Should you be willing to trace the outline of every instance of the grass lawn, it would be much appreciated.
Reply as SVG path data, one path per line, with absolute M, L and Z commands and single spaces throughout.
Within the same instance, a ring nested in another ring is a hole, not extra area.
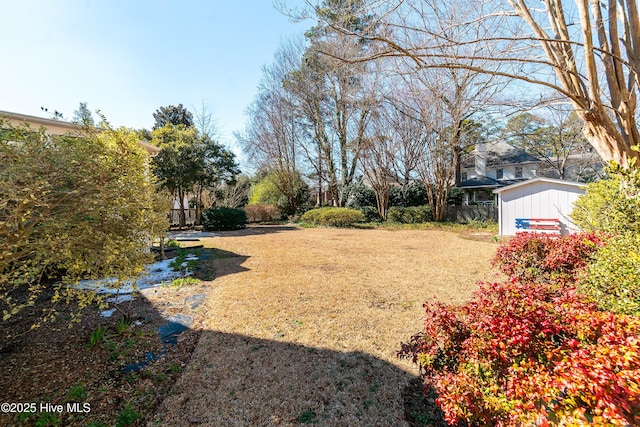
M 165 425 L 297 425 L 301 424 L 397 426 L 406 425 L 402 391 L 417 375 L 416 367 L 395 357 L 400 344 L 420 329 L 424 301 L 433 298 L 443 301 L 460 303 L 470 298 L 478 280 L 493 280 L 497 276 L 489 264 L 497 244 L 463 238 L 456 232 L 436 230 L 339 229 L 280 227 L 256 227 L 201 240 L 205 247 L 216 248 L 220 258 L 215 263 L 216 279 L 208 283 L 207 300 L 200 308 L 202 335 L 189 364 L 160 408 L 155 420 Z

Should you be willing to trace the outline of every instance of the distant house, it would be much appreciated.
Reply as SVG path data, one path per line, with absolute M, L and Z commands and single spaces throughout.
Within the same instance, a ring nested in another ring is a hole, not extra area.
M 74 123 L 58 120 L 43 118 L 35 116 L 3 111 L 0 110 L 0 118 L 7 120 L 10 123 L 15 126 L 23 125 L 25 123 L 36 129 L 44 127 L 49 135 L 82 135 L 82 126 Z M 139 141 L 139 144 L 151 157 L 156 155 L 161 149 L 144 141 Z
M 512 146 L 500 140 L 488 143 L 478 143 L 472 152 L 462 157 L 461 164 L 461 187 L 465 192 L 464 204 L 495 204 L 495 195 L 491 192 L 495 189 L 537 177 L 540 170 L 540 160 L 522 150 Z
M 497 196 L 499 232 L 500 235 L 515 235 L 517 231 L 516 224 L 516 219 L 529 219 L 534 218 L 555 219 L 559 220 L 561 234 L 567 234 L 577 231 L 577 226 L 572 223 L 569 216 L 573 208 L 573 204 L 580 195 L 584 194 L 586 184 L 568 181 L 539 177 L 500 188 L 493 191 Z
M 540 170 L 539 175 L 544 177 L 558 179 L 581 182 L 590 182 L 602 178 L 604 175 L 603 168 L 604 164 L 601 158 L 594 150 L 570 154 L 564 157 L 552 157 L 541 159 Z
M 476 144 L 474 150 L 462 157 L 461 164 L 461 182 L 460 186 L 465 192 L 464 204 L 471 205 L 477 204 L 484 205 L 492 205 L 498 202 L 493 190 L 497 189 L 538 177 L 579 182 L 588 182 L 601 178 L 603 174 L 603 164 L 598 154 L 593 151 L 570 154 L 563 158 L 553 157 L 541 159 L 530 154 L 503 141 Z

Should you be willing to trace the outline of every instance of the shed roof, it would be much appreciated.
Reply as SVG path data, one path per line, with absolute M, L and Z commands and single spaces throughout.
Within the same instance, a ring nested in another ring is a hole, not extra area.
M 562 185 L 577 188 L 584 188 L 587 184 L 577 182 L 548 178 L 540 177 L 539 177 L 516 183 L 494 190 L 492 192 L 497 194 L 502 192 L 511 190 L 520 187 L 529 185 L 540 182 L 544 182 L 552 184 Z

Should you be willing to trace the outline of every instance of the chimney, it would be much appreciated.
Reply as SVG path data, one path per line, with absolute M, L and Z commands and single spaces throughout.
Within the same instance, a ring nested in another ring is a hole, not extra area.
M 486 143 L 477 143 L 474 150 L 475 158 L 475 172 L 476 176 L 486 176 L 486 163 L 487 159 L 486 152 Z

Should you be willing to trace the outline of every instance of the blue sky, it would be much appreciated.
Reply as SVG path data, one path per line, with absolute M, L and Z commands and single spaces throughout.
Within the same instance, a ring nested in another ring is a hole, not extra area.
M 2 42 L 2 66 L 0 70 L 0 110 L 46 117 L 39 107 L 61 111 L 70 120 L 80 101 L 86 102 L 91 110 L 100 109 L 114 126 L 138 128 L 151 128 L 154 122 L 152 114 L 160 106 L 183 104 L 192 112 L 204 103 L 218 122 L 223 142 L 230 145 L 233 141 L 233 132 L 242 129 L 246 119 L 244 112 L 254 97 L 261 74 L 261 68 L 271 62 L 275 51 L 282 40 L 302 33 L 314 23 L 310 21 L 295 24 L 275 9 L 270 0 L 151 1 L 125 0 L 26 0 L 4 2 L 0 16 L 0 38 Z M 301 5 L 304 0 L 287 0 L 287 6 Z

